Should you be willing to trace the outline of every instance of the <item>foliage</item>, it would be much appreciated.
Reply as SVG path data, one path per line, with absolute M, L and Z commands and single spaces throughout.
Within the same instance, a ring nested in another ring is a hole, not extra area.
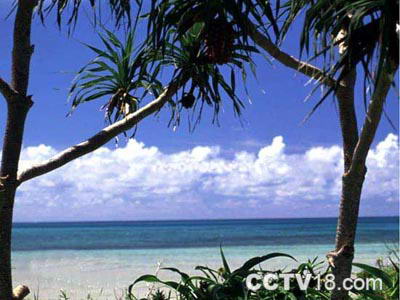
M 295 19 L 304 12 L 305 18 L 301 40 L 301 49 L 311 55 L 311 60 L 323 57 L 324 61 L 324 70 L 328 76 L 342 78 L 355 66 L 360 65 L 364 71 L 364 102 L 367 106 L 367 93 L 372 90 L 380 75 L 384 71 L 394 62 L 398 61 L 399 44 L 397 30 L 399 4 L 398 0 L 359 0 L 355 1 L 343 0 L 338 1 L 322 0 L 302 0 L 274 1 L 275 6 L 271 5 L 272 1 L 248 0 L 152 0 L 144 6 L 150 6 L 150 10 L 141 16 L 147 18 L 147 33 L 153 49 L 167 48 L 169 44 L 173 45 L 183 37 L 192 26 L 200 23 L 206 27 L 217 19 L 221 18 L 233 24 L 236 35 L 235 39 L 238 45 L 250 45 L 247 21 L 255 22 L 259 30 L 269 37 L 269 29 L 272 28 L 276 36 L 281 42 L 287 34 Z M 67 13 L 67 24 L 75 26 L 83 2 L 79 0 L 52 0 L 47 3 L 43 0 L 38 0 L 38 13 L 42 20 L 54 9 L 57 15 L 57 23 L 61 26 L 63 16 Z M 117 27 L 125 21 L 129 28 L 132 23 L 132 6 L 136 7 L 135 26 L 142 12 L 144 2 L 140 0 L 109 0 L 106 5 L 114 16 Z M 90 0 L 89 5 L 92 9 L 95 19 L 100 16 L 101 6 L 100 1 Z M 321 105 L 328 95 L 339 86 L 329 88 L 323 98 L 318 102 L 313 111 Z M 338 58 L 335 54 L 337 46 L 342 47 L 342 53 Z M 283 26 L 279 26 L 277 22 L 283 22 Z M 313 91 L 318 90 L 318 85 Z M 312 55 L 311 49 L 315 50 Z
M 202 276 L 191 276 L 175 268 L 162 268 L 179 275 L 180 281 L 163 281 L 156 275 L 144 275 L 135 280 L 122 295 L 115 299 L 126 300 L 216 300 L 220 299 L 225 300 L 265 300 L 269 299 L 284 300 L 321 300 L 330 299 L 330 292 L 326 290 L 325 282 L 329 280 L 327 276 L 331 274 L 331 268 L 323 268 L 324 262 L 318 262 L 317 258 L 300 264 L 294 269 L 290 270 L 280 269 L 273 271 L 260 268 L 260 264 L 274 258 L 286 258 L 296 261 L 292 256 L 282 253 L 271 253 L 264 256 L 251 258 L 235 271 L 231 269 L 221 248 L 222 268 L 214 269 L 204 266 L 198 266 L 194 269 L 199 271 Z M 399 298 L 399 264 L 397 252 L 388 257 L 390 263 L 386 265 L 378 262 L 378 267 L 357 263 L 352 264 L 362 270 L 355 275 L 354 279 L 365 279 L 381 279 L 383 283 L 383 289 L 373 289 L 371 280 L 369 290 L 353 290 L 351 299 L 360 300 L 391 300 Z M 275 281 L 278 285 L 278 289 L 271 291 L 262 288 L 255 292 L 247 289 L 245 282 L 248 275 L 257 274 L 262 276 L 266 274 L 286 274 L 306 275 L 311 273 L 312 277 L 307 290 L 302 290 L 295 279 L 290 280 L 290 290 L 284 290 L 283 278 Z M 147 298 L 137 298 L 133 292 L 136 285 L 144 282 L 152 285 Z M 58 299 L 71 299 L 64 290 L 61 290 Z M 86 299 L 98 299 L 90 295 L 87 295 Z M 39 295 L 35 295 L 33 299 L 39 299 Z M 318 276 L 320 281 L 316 280 Z
M 158 276 L 150 275 L 144 275 L 135 280 L 128 290 L 127 299 L 134 300 L 159 299 L 168 300 L 172 299 L 191 300 L 209 300 L 213 299 L 236 300 L 246 299 L 253 300 L 280 299 L 301 300 L 330 299 L 330 294 L 325 283 L 332 279 L 327 276 L 331 274 L 331 268 L 323 268 L 323 262 L 318 262 L 316 258 L 300 264 L 296 268 L 289 271 L 282 269 L 274 271 L 256 268 L 261 263 L 273 258 L 284 257 L 295 260 L 292 256 L 282 253 L 271 253 L 264 256 L 252 258 L 232 272 L 221 248 L 222 267 L 217 270 L 198 265 L 195 269 L 201 272 L 203 276 L 191 276 L 175 268 L 162 268 L 180 275 L 180 281 L 163 281 Z M 376 267 L 364 264 L 354 263 L 354 266 L 361 268 L 363 272 L 356 274 L 358 279 L 380 278 L 384 286 L 382 290 L 372 288 L 361 290 L 352 290 L 353 296 L 360 300 L 384 300 L 399 299 L 399 264 L 389 257 L 390 265 Z M 290 290 L 285 290 L 282 277 L 277 280 L 278 288 L 274 290 L 268 290 L 263 287 L 256 291 L 252 291 L 247 288 L 245 283 L 248 276 L 252 274 L 264 275 L 269 274 L 299 274 L 303 277 L 308 274 L 312 275 L 310 282 L 306 290 L 301 289 L 298 283 L 294 278 L 290 279 Z M 163 287 L 163 293 L 159 288 L 149 294 L 147 298 L 136 298 L 132 292 L 135 285 L 144 282 Z
M 337 76 L 338 81 L 347 75 L 349 71 L 360 65 L 364 72 L 364 102 L 367 103 L 367 92 L 373 90 L 381 74 L 389 69 L 392 64 L 398 63 L 399 41 L 396 29 L 398 22 L 399 0 L 358 0 L 354 1 L 344 0 L 337 1 L 323 0 L 289 0 L 283 7 L 282 16 L 285 16 L 285 22 L 281 29 L 281 39 L 285 36 L 296 18 L 304 12 L 305 16 L 301 39 L 301 50 L 311 54 L 310 61 L 322 57 L 324 62 L 324 68 L 328 76 L 333 77 Z M 327 95 L 338 87 L 331 87 L 315 108 L 320 105 Z M 335 55 L 339 46 L 340 56 Z M 313 54 L 309 53 L 313 50 Z
M 102 24 L 102 19 L 105 9 L 108 9 L 110 13 L 110 17 L 114 18 L 115 27 L 119 28 L 122 24 L 125 27 L 129 28 L 137 25 L 137 21 L 132 22 L 132 3 L 139 8 L 135 17 L 138 19 L 142 8 L 142 0 L 107 0 L 109 1 L 93 0 L 86 1 L 78 0 L 31 0 L 37 2 L 36 7 L 37 14 L 43 24 L 52 12 L 55 11 L 56 17 L 56 22 L 59 28 L 61 28 L 64 22 L 67 26 L 69 35 L 73 32 L 78 21 L 78 18 L 81 12 L 89 7 L 92 12 L 94 25 Z M 10 11 L 8 15 L 9 16 L 18 8 L 18 0 L 14 0 Z
M 396 252 L 393 256 L 389 256 L 389 260 L 390 264 L 386 265 L 379 264 L 378 268 L 373 266 L 357 263 L 353 263 L 354 266 L 359 268 L 364 271 L 356 275 L 360 278 L 374 278 L 381 279 L 382 283 L 383 283 L 382 290 L 377 290 L 373 291 L 369 290 L 355 291 L 353 292 L 361 299 L 384 300 L 399 299 L 399 260 L 398 255 Z
M 274 21 L 272 9 L 269 3 L 264 1 L 203 1 L 196 0 L 186 1 L 152 0 L 149 13 L 143 15 L 147 20 L 148 46 L 158 53 L 161 65 L 172 65 L 176 68 L 175 73 L 182 77 L 182 82 L 188 79 L 188 87 L 184 86 L 180 97 L 175 102 L 170 102 L 173 114 L 171 120 L 172 125 L 179 125 L 181 108 L 193 108 L 192 119 L 194 128 L 200 119 L 205 104 L 212 106 L 214 110 L 214 121 L 218 122 L 218 114 L 224 93 L 232 101 L 234 112 L 239 115 L 244 104 L 237 95 L 236 90 L 237 75 L 241 74 L 242 79 L 245 83 L 247 75 L 246 66 L 247 64 L 255 75 L 255 66 L 251 56 L 259 51 L 249 42 L 247 28 L 243 20 L 244 15 L 249 15 L 258 20 L 258 24 L 262 27 L 267 35 L 269 26 L 265 26 L 262 16 L 266 16 L 277 34 L 279 28 Z
M 183 108 L 197 111 L 198 117 L 195 121 L 194 125 L 198 124 L 205 103 L 214 108 L 214 120 L 216 122 L 223 95 L 227 95 L 232 101 L 235 114 L 240 114 L 243 103 L 236 93 L 237 69 L 245 81 L 246 77 L 245 63 L 252 64 L 251 54 L 257 52 L 255 47 L 238 43 L 232 43 L 230 52 L 226 60 L 217 62 L 209 60 L 208 49 L 203 37 L 205 24 L 200 22 L 195 24 L 179 37 L 179 40 L 172 42 L 172 38 L 175 34 L 177 29 L 171 28 L 161 48 L 154 48 L 150 40 L 146 40 L 135 51 L 134 42 L 134 31 L 130 29 L 124 41 L 120 41 L 111 31 L 104 29 L 105 33 L 100 35 L 104 50 L 88 45 L 87 46 L 98 55 L 80 70 L 70 90 L 73 110 L 82 103 L 108 97 L 108 101 L 103 107 L 106 111 L 106 116 L 110 123 L 123 118 L 128 114 L 137 110 L 140 102 L 149 91 L 157 98 L 162 89 L 161 77 L 162 71 L 172 75 L 170 82 L 175 81 L 180 82 L 181 94 L 177 93 L 175 98 L 169 101 L 172 111 L 171 123 L 175 126 L 180 124 L 180 113 Z M 143 95 L 137 95 L 138 90 L 143 90 Z M 227 73 L 229 80 L 225 79 Z
M 245 21 L 248 17 L 254 19 L 262 31 L 268 36 L 268 30 L 271 26 L 277 36 L 280 33 L 276 21 L 276 15 L 269 1 L 251 0 L 178 0 L 173 1 L 169 0 L 152 0 L 150 13 L 147 16 L 149 20 L 148 27 L 148 33 L 156 47 L 162 46 L 168 33 L 171 28 L 177 28 L 175 36 L 175 40 L 179 40 L 181 36 L 195 24 L 199 22 L 209 24 L 215 19 L 222 18 L 233 23 L 241 44 L 248 44 L 248 28 Z M 279 6 L 279 1 L 277 1 L 277 9 Z
M 303 0 L 274 1 L 274 8 L 271 1 L 247 0 L 189 0 L 152 0 L 150 12 L 144 15 L 148 20 L 148 37 L 154 49 L 165 48 L 169 44 L 175 45 L 192 27 L 201 23 L 207 31 L 215 31 L 213 24 L 220 19 L 234 26 L 236 44 L 248 47 L 251 43 L 247 25 L 249 21 L 254 22 L 259 30 L 271 39 L 268 29 L 272 28 L 278 40 L 283 41 L 296 18 L 304 12 L 305 18 L 301 39 L 301 50 L 307 52 L 311 61 L 322 57 L 324 62 L 323 68 L 327 77 L 337 78 L 337 84 L 351 70 L 360 64 L 364 71 L 364 102 L 367 107 L 367 93 L 371 92 L 382 72 L 387 70 L 392 64 L 396 63 L 399 49 L 396 28 L 398 21 L 398 0 L 359 0 L 355 1 L 343 0 L 338 1 L 322 0 L 317 1 Z M 337 89 L 338 85 L 329 88 L 311 112 L 313 112 L 320 106 L 329 94 Z M 334 55 L 338 46 L 341 50 L 340 56 Z M 320 89 L 319 84 L 311 93 Z M 284 22 L 281 27 L 278 22 Z
M 327 291 L 322 290 L 320 291 L 315 290 L 316 281 L 312 282 L 307 290 L 301 290 L 294 280 L 291 280 L 291 290 L 283 290 L 283 280 L 281 277 L 277 282 L 280 288 L 272 291 L 262 288 L 257 291 L 252 291 L 247 288 L 245 283 L 248 276 L 252 274 L 257 274 L 262 275 L 269 274 L 294 273 L 302 275 L 310 273 L 316 275 L 321 268 L 321 263 L 316 263 L 317 259 L 301 264 L 295 269 L 287 272 L 283 269 L 275 271 L 256 269 L 259 264 L 273 258 L 283 257 L 295 260 L 292 256 L 282 253 L 271 253 L 264 256 L 252 258 L 246 262 L 238 269 L 231 271 L 231 270 L 221 248 L 221 255 L 223 267 L 217 270 L 212 269 L 205 266 L 197 266 L 195 269 L 201 272 L 203 276 L 191 276 L 175 268 L 162 268 L 180 275 L 180 281 L 163 281 L 159 277 L 152 275 L 145 275 L 138 278 L 128 289 L 132 299 L 139 300 L 131 294 L 134 286 L 141 282 L 159 284 L 176 293 L 176 298 L 163 294 L 165 300 L 174 299 L 197 300 L 224 299 L 224 300 L 257 299 L 328 299 Z M 329 268 L 321 274 L 322 281 L 328 273 L 329 275 Z M 150 295 L 148 299 L 152 299 L 154 295 Z
M 177 69 L 175 73 L 185 79 L 189 78 L 188 85 L 183 88 L 180 96 L 175 102 L 170 102 L 173 113 L 170 124 L 177 126 L 180 122 L 182 108 L 194 108 L 189 113 L 189 128 L 193 128 L 199 123 L 205 103 L 209 105 L 214 109 L 213 122 L 218 123 L 218 115 L 224 94 L 232 101 L 235 114 L 239 115 L 243 107 L 243 103 L 236 93 L 237 76 L 241 74 L 242 79 L 245 83 L 247 75 L 246 66 L 247 64 L 255 75 L 255 66 L 252 60 L 252 55 L 258 52 L 249 39 L 247 26 L 243 18 L 252 17 L 267 36 L 270 26 L 278 35 L 278 27 L 275 21 L 273 9 L 268 1 L 232 0 L 189 0 L 151 0 L 149 11 L 141 16 L 147 20 L 147 28 L 148 44 L 151 49 L 158 52 L 161 59 L 158 63 L 174 65 Z
M 72 109 L 75 109 L 79 104 L 108 97 L 107 103 L 101 107 L 106 110 L 106 117 L 110 122 L 114 122 L 137 110 L 140 100 L 139 96 L 135 96 L 140 89 L 145 91 L 150 91 L 157 96 L 162 87 L 160 82 L 152 75 L 148 74 L 148 65 L 153 61 L 146 54 L 143 48 L 135 51 L 134 38 L 134 31 L 129 31 L 124 41 L 119 40 L 115 34 L 108 30 L 104 29 L 105 33 L 99 35 L 104 47 L 104 50 L 88 45 L 85 45 L 96 53 L 97 57 L 84 66 L 78 73 L 76 78 L 70 89 L 69 93 L 72 100 Z
M 98 55 L 80 70 L 77 77 L 70 90 L 73 110 L 82 103 L 107 97 L 107 102 L 103 107 L 106 111 L 106 118 L 111 123 L 121 119 L 138 108 L 140 102 L 149 91 L 156 97 L 162 89 L 161 78 L 165 69 L 174 76 L 168 82 L 178 80 L 181 84 L 180 96 L 169 102 L 172 112 L 170 124 L 176 126 L 180 124 L 182 108 L 190 109 L 189 128 L 193 128 L 199 123 L 205 103 L 214 109 L 214 122 L 218 122 L 218 115 L 223 97 L 227 96 L 232 101 L 235 114 L 239 115 L 244 104 L 236 94 L 236 83 L 238 74 L 245 81 L 247 76 L 246 65 L 248 64 L 254 73 L 255 67 L 251 58 L 252 54 L 258 52 L 256 48 L 249 44 L 246 26 L 241 22 L 244 15 L 251 15 L 268 35 L 268 26 L 265 26 L 263 19 L 265 15 L 277 35 L 278 29 L 270 3 L 263 1 L 258 1 L 240 0 L 219 2 L 215 1 L 182 1 L 152 0 L 150 7 L 139 0 L 110 0 L 106 5 L 114 16 L 117 27 L 123 23 L 129 28 L 125 41 L 121 41 L 111 32 L 101 27 L 105 32 L 100 35 L 103 45 L 102 49 L 86 45 Z M 78 16 L 83 7 L 82 1 L 68 0 L 53 0 L 49 2 L 39 0 L 37 10 L 43 22 L 49 13 L 56 11 L 57 23 L 61 27 L 65 15 L 70 29 L 76 25 Z M 224 44 L 222 38 L 216 40 L 212 46 L 210 31 L 216 33 L 216 25 L 221 20 L 232 27 L 230 38 Z M 145 26 L 147 21 L 148 39 L 134 48 L 134 33 L 139 26 Z M 92 9 L 95 23 L 102 9 L 99 1 L 92 0 L 87 4 Z M 131 17 L 133 8 L 135 4 L 136 16 L 133 27 Z M 140 17 L 144 6 L 150 10 Z M 141 87 L 145 90 L 141 96 L 136 93 Z M 192 18 L 192 8 L 195 8 L 197 18 Z M 180 22 L 175 21 L 181 17 Z M 140 20 L 144 21 L 139 25 Z
M 174 68 L 174 76 L 183 82 L 188 82 L 183 87 L 180 95 L 178 94 L 175 101 L 170 101 L 171 106 L 173 113 L 171 121 L 174 125 L 179 125 L 180 121 L 180 111 L 184 108 L 188 109 L 193 108 L 194 112 L 198 107 L 198 117 L 194 125 L 199 121 L 204 105 L 207 104 L 214 108 L 214 121 L 216 121 L 224 93 L 232 100 L 233 107 L 236 114 L 240 114 L 243 107 L 243 103 L 236 93 L 236 84 L 237 68 L 242 73 L 242 77 L 246 78 L 245 63 L 252 63 L 250 55 L 243 54 L 243 50 L 248 52 L 246 53 L 257 52 L 256 48 L 249 46 L 245 47 L 241 45 L 235 44 L 232 47 L 232 53 L 227 62 L 222 67 L 208 61 L 207 53 L 207 49 L 201 37 L 205 25 L 198 23 L 180 37 L 180 40 L 175 43 L 166 42 L 163 47 L 153 51 L 157 57 L 156 61 L 157 67 L 154 69 L 170 66 Z M 224 69 L 229 68 L 229 81 L 225 80 Z M 176 29 L 171 29 L 166 41 L 170 40 L 170 36 L 175 34 Z M 192 101 L 185 101 L 190 97 Z
M 42 0 L 38 0 L 38 13 L 43 23 L 45 18 L 51 11 L 56 10 L 56 18 L 58 26 L 62 26 L 63 16 L 69 12 L 66 23 L 70 26 L 75 26 L 77 22 L 79 14 L 86 1 L 76 0 L 54 0 L 48 1 Z M 92 10 L 96 19 L 97 15 L 101 16 L 102 2 L 103 2 L 104 7 L 109 8 L 112 15 L 115 19 L 115 22 L 117 26 L 126 20 L 129 27 L 131 24 L 131 0 L 110 0 L 106 1 L 94 0 L 89 0 L 88 3 Z M 142 5 L 140 0 L 133 0 L 139 7 Z M 95 11 L 97 7 L 98 12 Z

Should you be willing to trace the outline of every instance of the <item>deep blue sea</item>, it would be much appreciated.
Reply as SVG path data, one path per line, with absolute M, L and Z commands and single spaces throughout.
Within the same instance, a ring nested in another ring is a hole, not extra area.
M 34 291 L 39 290 L 40 299 L 57 300 L 60 288 L 66 290 L 70 299 L 87 299 L 88 292 L 96 299 L 114 299 L 124 291 L 135 279 L 144 274 L 152 274 L 157 273 L 165 279 L 171 279 L 174 275 L 165 271 L 158 271 L 160 266 L 177 268 L 191 274 L 196 274 L 195 266 L 200 265 L 216 268 L 221 266 L 219 246 L 222 246 L 231 267 L 238 267 L 251 257 L 263 255 L 273 252 L 283 252 L 293 255 L 300 263 L 316 257 L 324 263 L 326 253 L 334 248 L 336 219 L 329 218 L 319 219 L 286 219 L 240 220 L 114 222 L 45 223 L 33 223 L 15 224 L 13 235 L 13 271 L 15 283 L 26 284 Z M 361 218 L 358 226 L 355 261 L 359 262 L 373 264 L 377 258 L 387 258 L 390 249 L 398 247 L 399 237 L 399 222 L 397 217 Z M 278 268 L 295 266 L 297 262 L 279 258 L 268 261 L 268 268 Z M 143 287 L 143 293 L 148 289 Z
M 222 246 L 245 246 L 298 245 L 317 245 L 334 243 L 336 219 L 331 218 L 311 219 L 276 219 L 230 220 L 173 221 L 101 222 L 51 223 L 25 223 L 15 224 L 13 235 L 13 251 L 21 251 L 64 250 L 143 249 L 208 247 Z M 357 235 L 357 243 L 367 243 L 398 242 L 399 236 L 399 221 L 397 217 L 369 217 L 367 218 L 360 218 Z

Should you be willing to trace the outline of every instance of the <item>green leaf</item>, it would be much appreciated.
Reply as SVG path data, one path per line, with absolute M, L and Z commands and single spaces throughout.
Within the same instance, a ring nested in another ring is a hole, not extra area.
M 318 298 L 315 298 L 316 299 L 323 300 L 321 299 L 329 300 L 331 296 L 326 293 L 321 292 L 315 289 L 313 289 L 309 288 L 307 291 L 307 295 L 318 296 Z M 314 298 L 311 298 L 313 299 L 314 299 Z
M 187 274 L 175 268 L 167 267 L 166 268 L 162 268 L 162 270 L 168 270 L 179 274 L 181 277 L 185 285 L 190 279 L 190 276 Z
M 264 256 L 256 257 L 252 258 L 244 263 L 241 267 L 233 272 L 233 273 L 237 273 L 246 272 L 250 270 L 257 265 L 267 260 L 278 257 L 284 257 L 289 258 L 295 261 L 297 260 L 292 256 L 288 254 L 282 253 L 277 253 L 279 252 L 275 253 L 271 253 Z
M 235 74 L 233 67 L 231 70 L 231 87 L 234 92 L 236 89 Z
M 358 263 L 352 263 L 354 264 L 352 265 L 362 269 L 371 275 L 381 279 L 384 284 L 388 287 L 391 288 L 393 285 L 392 281 L 390 277 L 387 273 L 380 269 L 369 265 Z
M 224 270 L 227 274 L 230 274 L 231 272 L 228 264 L 223 251 L 222 248 L 222 246 L 220 246 L 220 254 L 222 259 Z
M 141 276 L 137 279 L 130 285 L 129 284 L 128 291 L 129 295 L 132 295 L 132 290 L 134 286 L 135 285 L 140 282 L 155 283 L 160 282 L 160 281 L 156 276 L 152 275 L 144 275 L 142 276 Z
M 365 299 L 379 300 L 386 300 L 386 298 L 377 294 L 375 291 L 367 290 L 357 290 L 353 289 L 352 292 L 357 295 L 361 295 L 365 297 L 367 298 Z M 364 299 L 366 298 L 362 298 Z

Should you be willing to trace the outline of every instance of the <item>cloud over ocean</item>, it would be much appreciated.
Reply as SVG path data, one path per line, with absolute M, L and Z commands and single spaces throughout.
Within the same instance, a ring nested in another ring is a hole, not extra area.
M 15 217 L 17 221 L 78 220 L 105 220 L 166 219 L 217 218 L 335 216 L 337 212 L 343 162 L 341 148 L 337 145 L 326 147 L 312 147 L 300 153 L 287 153 L 284 138 L 278 135 L 268 144 L 254 152 L 238 151 L 229 156 L 218 146 L 197 147 L 174 153 L 163 153 L 160 149 L 132 140 L 122 147 L 112 149 L 104 147 L 53 172 L 25 183 L 21 186 L 17 196 Z M 378 143 L 370 152 L 367 164 L 368 172 L 364 188 L 361 212 L 365 215 L 398 215 L 399 172 L 398 137 L 390 133 L 386 138 Z M 56 154 L 57 150 L 46 144 L 23 148 L 21 170 L 32 164 L 45 160 Z

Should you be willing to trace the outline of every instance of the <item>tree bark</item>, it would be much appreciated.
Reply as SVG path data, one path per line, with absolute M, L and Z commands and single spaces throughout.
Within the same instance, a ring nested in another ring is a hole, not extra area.
M 48 160 L 38 164 L 30 166 L 28 169 L 24 170 L 18 175 L 17 180 L 18 185 L 26 181 L 45 174 L 57 169 L 74 160 L 84 155 L 94 151 L 105 144 L 116 136 L 130 129 L 135 125 L 148 116 L 160 110 L 169 99 L 184 85 L 188 78 L 184 78 L 182 81 L 174 80 L 169 86 L 165 88 L 164 92 L 156 99 L 140 109 L 128 115 L 123 119 L 110 125 L 88 139 L 87 140 L 66 149 Z
M 30 97 L 26 96 L 28 85 L 30 60 L 33 51 L 33 47 L 30 42 L 31 25 L 33 10 L 38 1 L 24 0 L 19 0 L 14 25 L 14 44 L 12 54 L 12 83 L 10 87 L 1 79 L 1 90 L 7 102 L 7 121 L 3 144 L 0 177 L 0 271 L 0 299 L 8 300 L 13 298 L 11 264 L 11 243 L 12 225 L 14 201 L 17 185 L 17 178 L 18 166 L 22 144 L 25 122 L 29 109 L 33 103 Z
M 334 257 L 333 267 L 333 273 L 335 277 L 335 286 L 339 287 L 343 285 L 343 280 L 349 276 L 346 275 L 351 273 L 351 265 L 354 254 L 354 240 L 357 221 L 358 217 L 359 203 L 366 170 L 357 176 L 349 176 L 347 173 L 351 167 L 352 159 L 358 140 L 358 131 L 356 114 L 354 104 L 354 91 L 356 79 L 356 70 L 354 69 L 347 72 L 347 75 L 339 82 L 339 86 L 335 93 L 338 102 L 341 130 L 343 142 L 344 172 L 342 179 L 342 194 L 340 202 L 340 213 L 337 228 L 337 232 L 342 231 L 342 227 L 354 228 L 349 235 L 349 240 L 345 243 L 336 243 L 336 250 L 328 254 L 328 257 Z M 344 299 L 347 294 L 344 290 L 341 294 L 339 289 L 335 292 L 340 294 L 340 299 Z
M 34 166 L 18 177 L 18 167 L 22 145 L 25 122 L 28 112 L 33 103 L 30 96 L 27 96 L 29 77 L 30 60 L 34 48 L 30 41 L 32 16 L 34 8 L 37 4 L 37 0 L 19 0 L 14 25 L 14 45 L 12 53 L 12 82 L 11 86 L 0 77 L 0 92 L 7 101 L 7 123 L 4 137 L 0 176 L 0 300 L 22 299 L 30 289 L 17 290 L 17 295 L 13 297 L 11 263 L 11 239 L 14 201 L 17 187 L 22 182 L 52 171 L 77 158 L 93 151 L 106 143 L 119 134 L 131 128 L 145 117 L 160 110 L 169 99 L 189 79 L 173 80 L 171 83 L 159 97 L 136 112 L 129 115 L 124 119 L 105 128 L 86 141 L 68 149 L 47 162 L 38 166 Z
M 380 121 L 386 97 L 398 67 L 398 62 L 386 62 L 386 67 L 377 80 L 364 123 L 359 138 L 356 114 L 354 104 L 354 92 L 356 77 L 356 70 L 350 70 L 344 78 L 338 83 L 338 87 L 335 92 L 338 102 L 343 143 L 344 165 L 344 174 L 342 178 L 342 189 L 336 237 L 336 249 L 327 255 L 328 259 L 333 266 L 333 273 L 335 277 L 335 284 L 337 288 L 332 293 L 331 299 L 336 300 L 346 299 L 348 293 L 342 288 L 344 279 L 351 276 L 352 263 L 354 255 L 354 246 L 362 188 L 367 170 L 366 165 L 366 159 Z M 266 36 L 259 32 L 254 24 L 248 22 L 249 31 L 253 41 L 282 64 L 320 82 L 329 87 L 336 87 L 336 80 L 327 76 L 324 72 L 311 64 L 298 60 L 284 52 L 271 42 Z M 340 52 L 344 51 L 345 44 L 340 44 Z
M 351 277 L 352 264 L 354 256 L 354 244 L 356 233 L 359 211 L 360 200 L 362 188 L 364 182 L 366 171 L 365 167 L 363 172 L 357 173 L 345 173 L 342 178 L 342 193 L 340 203 L 339 214 L 336 237 L 336 251 L 337 255 L 334 261 L 333 274 L 335 277 L 334 281 L 337 289 L 333 290 L 331 298 L 333 300 L 342 300 L 347 298 L 348 291 L 343 288 L 343 283 L 345 279 Z
M 340 203 L 339 215 L 336 236 L 336 250 L 327 256 L 331 256 L 336 289 L 332 291 L 331 300 L 342 300 L 347 298 L 348 292 L 343 287 L 343 281 L 347 278 L 351 278 L 352 263 L 354 256 L 354 245 L 357 227 L 361 194 L 364 181 L 367 170 L 366 165 L 367 156 L 372 143 L 382 115 L 384 103 L 398 67 L 398 62 L 388 62 L 385 69 L 377 80 L 360 136 L 355 145 L 356 134 L 354 130 L 357 126 L 355 116 L 346 121 L 345 115 L 350 116 L 352 114 L 350 105 L 340 104 L 341 121 L 344 144 L 344 163 L 345 172 L 342 178 L 342 193 Z M 349 100 L 341 95 L 337 95 L 342 97 L 338 102 Z
M 342 138 L 344 161 L 344 172 L 346 172 L 350 169 L 353 155 L 356 146 L 358 141 L 358 131 L 357 120 L 354 103 L 354 91 L 356 79 L 356 70 L 354 69 L 349 71 L 345 77 L 339 82 L 339 86 L 335 93 L 338 102 L 340 122 Z
M 285 66 L 314 79 L 319 82 L 329 87 L 334 87 L 336 83 L 335 79 L 328 76 L 324 71 L 313 65 L 307 62 L 299 60 L 283 51 L 277 46 L 266 36 L 259 31 L 257 29 L 255 25 L 249 21 L 247 21 L 247 26 L 249 30 L 249 34 L 255 43 L 266 51 L 270 55 L 275 59 Z
M 11 260 L 11 240 L 12 224 L 14 201 L 17 185 L 17 174 L 26 117 L 29 110 L 30 104 L 25 106 L 25 103 L 12 102 L 8 104 L 8 110 L 6 130 L 3 143 L 3 149 L 1 165 L 1 174 L 0 209 L 0 257 L 1 261 L 0 268 L 0 299 L 11 299 L 12 291 Z

